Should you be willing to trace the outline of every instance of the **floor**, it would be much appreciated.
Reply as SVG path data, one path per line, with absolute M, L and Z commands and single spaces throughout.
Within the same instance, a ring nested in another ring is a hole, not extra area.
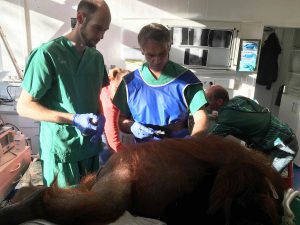
M 293 170 L 294 174 L 294 188 L 295 190 L 299 190 L 300 192 L 300 167 L 299 167 L 295 165 L 294 166 L 294 172 Z

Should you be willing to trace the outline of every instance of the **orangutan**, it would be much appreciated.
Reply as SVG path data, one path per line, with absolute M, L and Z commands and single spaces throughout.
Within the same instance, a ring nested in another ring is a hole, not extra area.
M 283 212 L 281 204 L 284 190 L 281 177 L 270 165 L 269 160 L 259 152 L 251 151 L 240 145 L 231 141 L 212 136 L 199 139 L 169 139 L 125 146 L 123 150 L 113 155 L 97 175 L 92 175 L 84 179 L 80 188 L 58 189 L 55 184 L 50 187 L 39 190 L 23 200 L 0 210 L 0 224 L 11 225 L 38 218 L 47 220 L 62 225 L 79 225 L 105 224 L 114 221 L 127 210 L 134 215 L 158 219 L 164 221 L 169 225 L 178 224 L 182 225 L 201 224 L 206 220 L 208 224 L 219 225 L 280 225 Z

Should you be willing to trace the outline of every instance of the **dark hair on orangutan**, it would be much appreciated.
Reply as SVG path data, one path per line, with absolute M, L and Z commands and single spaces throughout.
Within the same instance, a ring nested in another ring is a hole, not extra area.
M 164 26 L 161 24 L 156 23 L 152 23 L 143 27 L 140 31 L 138 35 L 138 42 L 141 48 L 148 40 L 153 40 L 159 43 L 168 43 L 170 47 L 171 43 L 171 38 L 169 30 Z

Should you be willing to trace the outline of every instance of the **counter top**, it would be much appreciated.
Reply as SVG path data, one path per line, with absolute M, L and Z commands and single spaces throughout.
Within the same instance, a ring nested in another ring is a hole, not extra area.
M 16 107 L 15 103 L 12 103 L 8 104 L 0 104 L 0 114 L 17 114 Z

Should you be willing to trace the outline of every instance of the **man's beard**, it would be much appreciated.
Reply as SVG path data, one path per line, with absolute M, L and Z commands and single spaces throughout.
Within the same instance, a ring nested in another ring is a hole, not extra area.
M 92 41 L 88 39 L 86 29 L 86 24 L 83 24 L 82 29 L 81 27 L 80 32 L 83 42 L 84 40 L 84 44 L 88 47 L 96 47 L 96 46 L 95 42 Z

